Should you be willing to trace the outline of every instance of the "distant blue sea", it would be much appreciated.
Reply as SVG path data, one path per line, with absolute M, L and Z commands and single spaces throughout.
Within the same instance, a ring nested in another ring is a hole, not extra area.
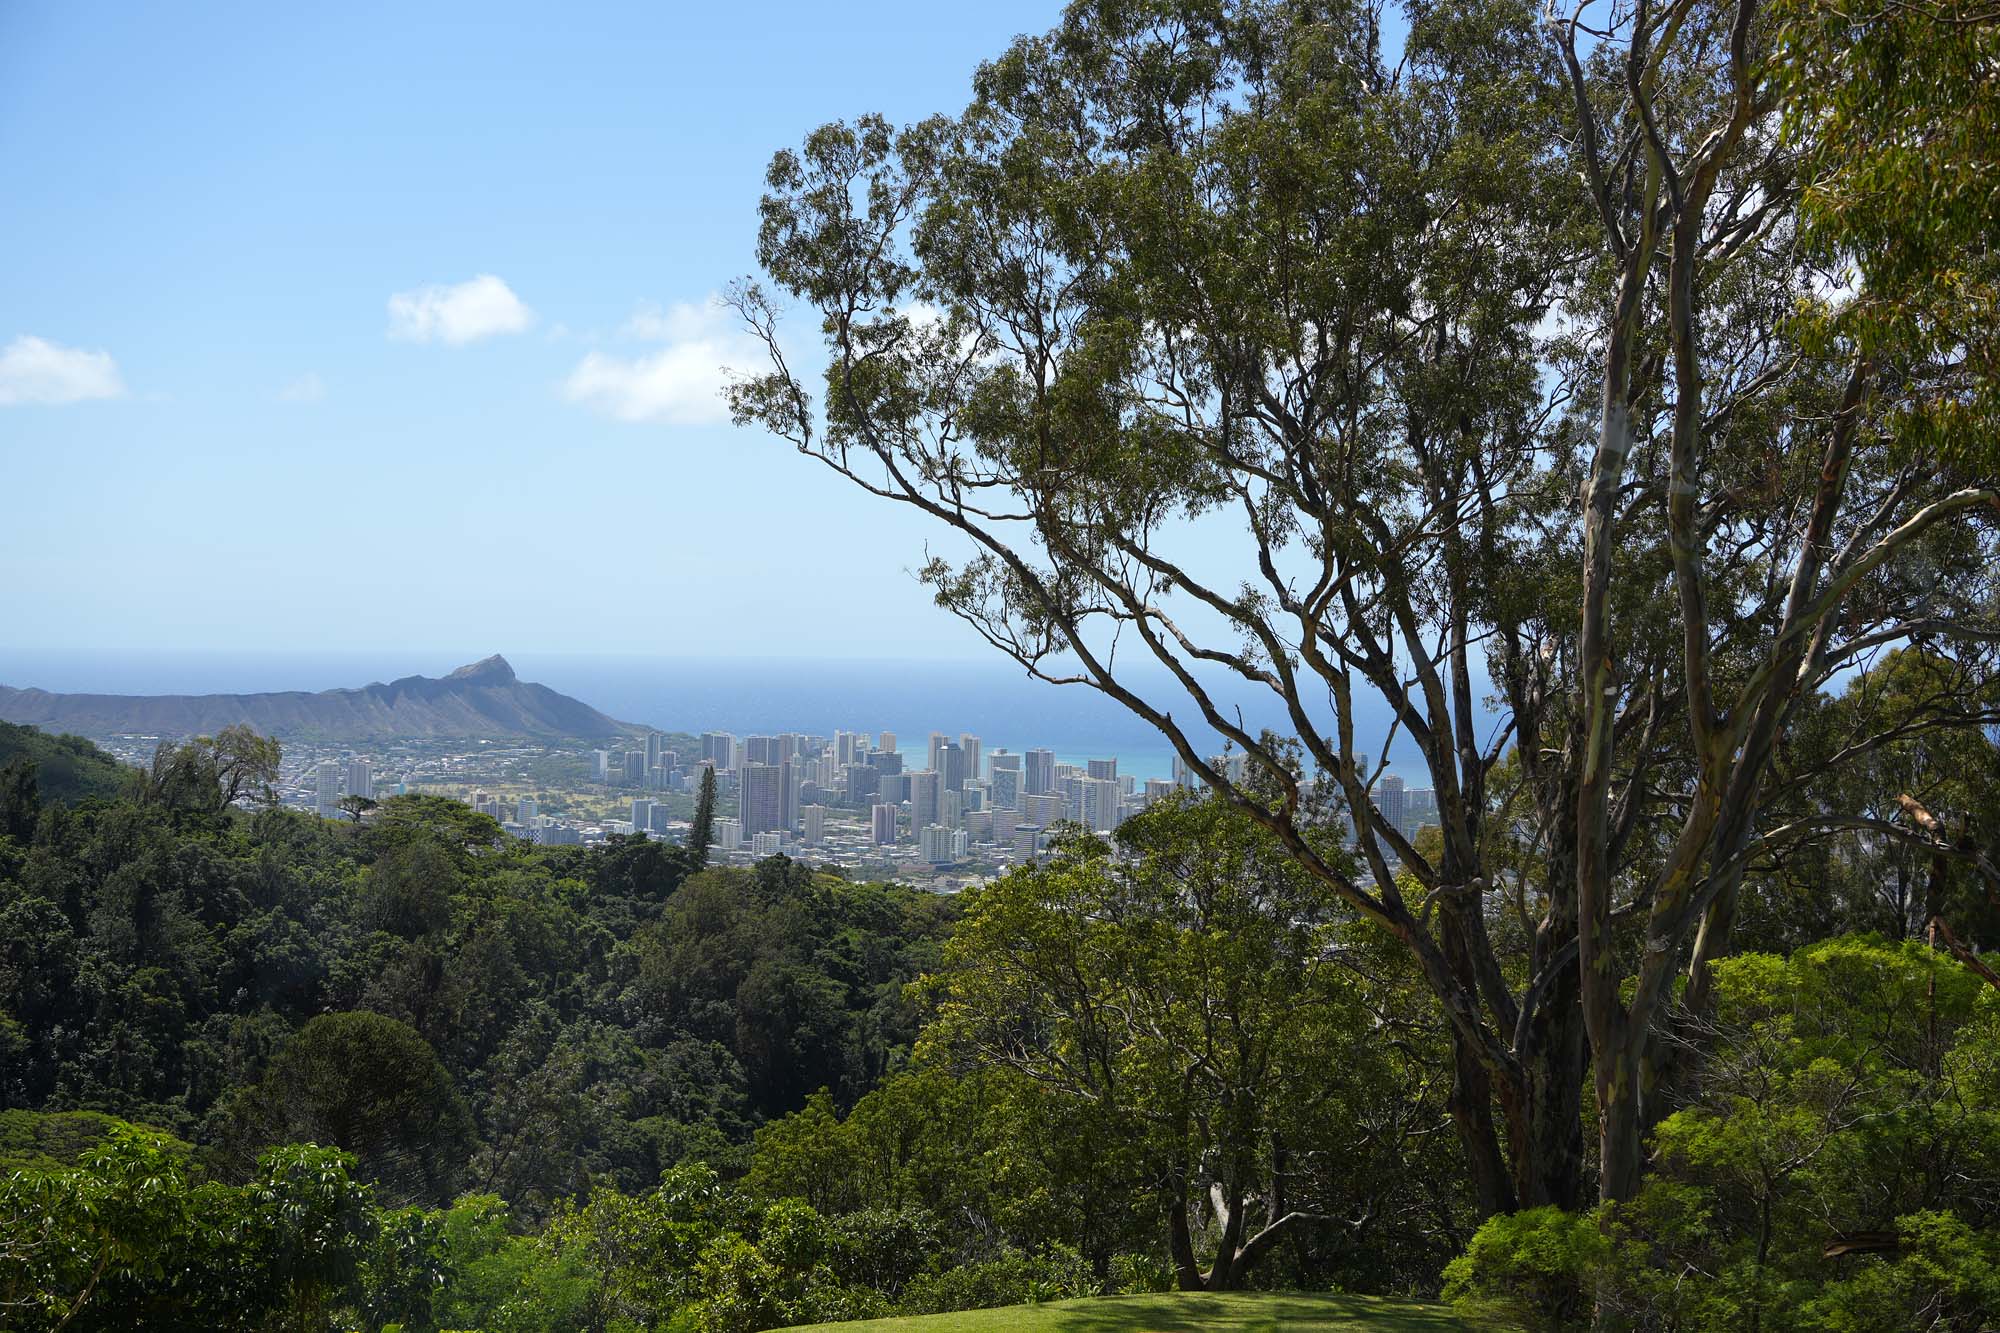
M 587 654 L 505 653 L 520 677 L 572 695 L 619 719 L 677 731 L 727 730 L 740 736 L 795 731 L 829 735 L 836 729 L 896 733 L 899 748 L 923 757 L 931 731 L 978 735 L 985 750 L 1050 747 L 1064 763 L 1116 756 L 1122 772 L 1145 778 L 1171 776 L 1173 752 L 1154 728 L 1113 701 L 1083 686 L 1049 686 L 999 661 L 702 659 Z M 73 692 L 133 693 L 238 693 L 356 686 L 412 674 L 439 675 L 485 654 L 399 656 L 386 653 L 179 655 L 54 655 L 0 647 L 0 684 Z M 1276 701 L 1243 689 L 1224 697 L 1250 727 L 1290 730 Z M 1195 706 L 1164 673 L 1137 673 L 1131 678 L 1178 719 L 1195 720 Z M 1389 729 L 1386 707 L 1365 710 L 1358 740 L 1367 753 L 1379 753 Z M 1221 739 L 1205 726 L 1194 727 L 1206 753 L 1221 751 Z M 1414 758 L 1405 739 L 1387 750 L 1392 761 Z

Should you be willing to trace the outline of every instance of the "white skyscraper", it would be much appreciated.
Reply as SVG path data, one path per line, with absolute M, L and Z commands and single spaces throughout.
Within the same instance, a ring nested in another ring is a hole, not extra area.
M 713 844 L 717 849 L 725 851 L 736 851 L 741 849 L 743 845 L 742 824 L 736 819 L 715 819 L 713 823 Z
M 920 839 L 920 853 L 923 859 L 934 864 L 948 864 L 956 859 L 955 839 L 964 837 L 959 831 L 948 829 L 941 825 L 934 824 L 923 828 Z
M 1023 799 L 1021 809 L 1027 820 L 1039 829 L 1061 822 L 1067 817 L 1067 804 L 1065 796 L 1060 793 L 1027 794 Z
M 1082 782 L 1082 795 L 1081 822 L 1094 831 L 1109 832 L 1115 829 L 1119 821 L 1120 793 L 1116 780 L 1102 778 L 1084 778 Z
M 337 813 L 343 775 L 342 765 L 336 760 L 324 760 L 318 765 L 316 777 L 316 812 L 322 817 L 331 817 Z
M 352 758 L 346 761 L 344 779 L 344 794 L 373 799 L 374 784 L 369 760 L 363 758 Z
M 803 829 L 803 842 L 809 846 L 820 846 L 824 840 L 824 825 L 826 806 L 813 804 L 804 807 L 802 811 Z

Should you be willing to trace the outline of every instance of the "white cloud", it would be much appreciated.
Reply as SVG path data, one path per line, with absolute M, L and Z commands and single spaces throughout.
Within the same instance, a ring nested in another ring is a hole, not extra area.
M 326 392 L 325 382 L 317 372 L 309 372 L 287 383 L 278 390 L 277 397 L 280 402 L 294 404 L 316 404 L 324 400 Z
M 57 405 L 123 396 L 126 391 L 114 359 L 106 352 L 67 347 L 30 335 L 19 335 L 0 351 L 0 405 Z
M 577 365 L 564 386 L 565 397 L 620 420 L 685 425 L 710 424 L 728 419 L 723 390 L 735 375 L 752 371 L 762 365 L 762 347 L 736 324 L 734 315 L 714 297 L 701 304 L 679 303 L 665 309 L 654 305 L 642 306 L 622 329 L 625 335 L 664 343 L 657 351 L 630 357 L 591 352 Z
M 440 341 L 455 346 L 493 335 L 524 332 L 533 322 L 534 314 L 502 280 L 494 275 L 483 274 L 456 285 L 433 284 L 392 295 L 387 303 L 390 320 L 388 335 L 393 339 L 422 342 Z

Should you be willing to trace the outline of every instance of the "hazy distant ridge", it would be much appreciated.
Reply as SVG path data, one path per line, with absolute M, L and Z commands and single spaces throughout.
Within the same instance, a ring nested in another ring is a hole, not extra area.
M 64 694 L 0 686 L 0 719 L 83 735 L 143 734 L 182 735 L 212 733 L 232 724 L 247 723 L 263 734 L 337 741 L 356 741 L 401 738 L 592 738 L 616 736 L 636 729 L 543 685 L 520 681 L 504 658 L 496 655 L 437 678 L 413 676 L 351 689 L 243 694 L 137 696 L 102 694 Z

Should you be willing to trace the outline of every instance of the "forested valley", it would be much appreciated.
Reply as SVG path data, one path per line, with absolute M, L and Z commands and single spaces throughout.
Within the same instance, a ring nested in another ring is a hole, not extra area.
M 592 849 L 534 847 L 453 801 L 395 796 L 360 821 L 220 804 L 215 752 L 192 745 L 109 796 L 42 800 L 27 761 L 9 766 L 0 839 L 0 1304 L 22 1328 L 737 1329 L 1125 1291 L 1252 1286 L 1449 1296 L 1478 1316 L 1565 1327 L 1607 1300 L 1652 1327 L 1735 1328 L 1753 1311 L 1824 1327 L 1893 1328 L 1915 1310 L 1968 1329 L 2000 1310 L 2000 988 L 1919 939 L 1899 884 L 1930 869 L 1887 855 L 1786 867 L 1762 883 L 1743 951 L 1725 962 L 1702 1071 L 1655 1132 L 1655 1165 L 1636 1204 L 1607 1229 L 1589 1210 L 1482 1215 L 1454 1134 L 1447 1026 L 1398 948 L 1323 896 L 1272 836 L 1215 799 L 1176 799 L 1127 823 L 1114 844 L 1077 831 L 1046 861 L 958 899 L 838 878 L 779 857 L 747 870 L 701 867 L 690 850 L 635 838 Z M 1962 929 L 1985 941 L 2000 919 L 1975 893 L 1950 905 Z M 1963 750 L 1954 779 L 1993 778 L 1991 745 Z

